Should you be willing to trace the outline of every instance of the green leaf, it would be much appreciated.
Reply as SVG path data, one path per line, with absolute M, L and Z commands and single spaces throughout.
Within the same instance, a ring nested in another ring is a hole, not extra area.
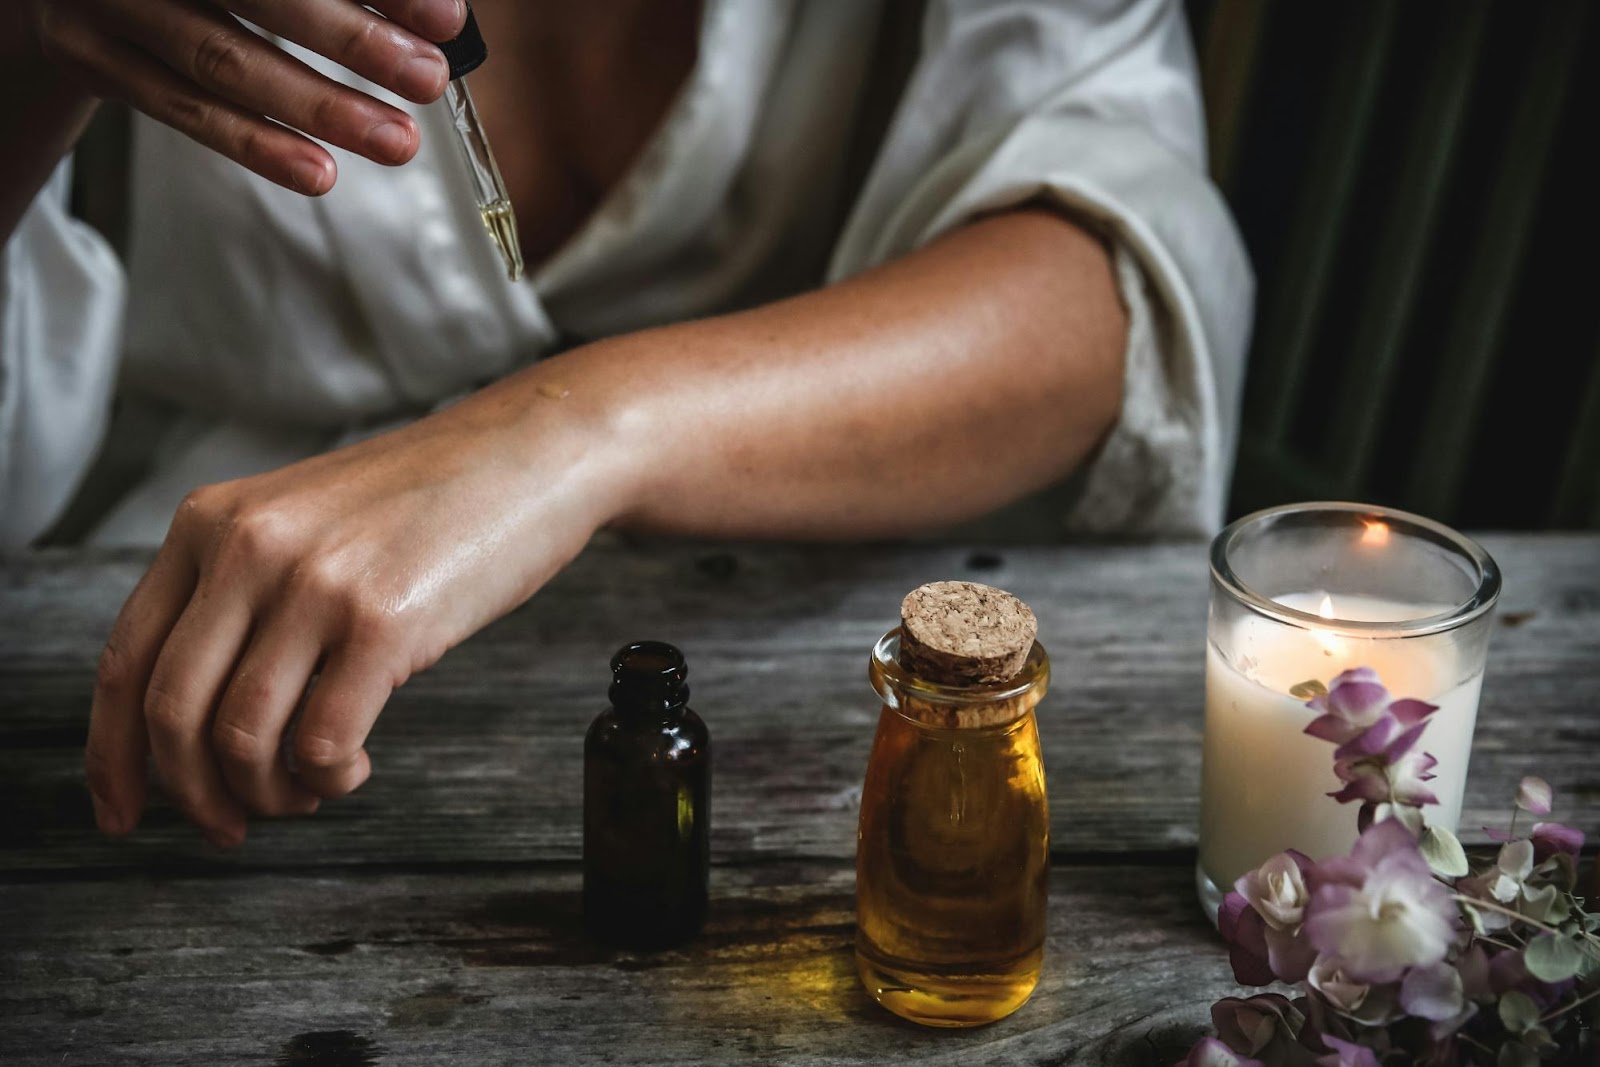
M 1579 944 L 1583 957 L 1583 962 L 1579 972 L 1581 976 L 1586 977 L 1600 971 L 1600 941 L 1589 935 L 1585 935 L 1585 939 Z
M 1554 924 L 1565 918 L 1569 910 L 1565 900 L 1554 886 L 1546 885 L 1535 888 L 1525 884 L 1521 888 L 1519 911 L 1534 921 L 1549 924 Z
M 1472 905 L 1463 902 L 1460 906 L 1461 910 L 1466 916 L 1475 934 L 1481 937 L 1487 934 L 1480 910 Z
M 1538 1055 L 1527 1046 L 1519 1042 L 1509 1041 L 1501 1045 L 1496 1062 L 1496 1067 L 1537 1067 L 1539 1060 Z
M 1520 1034 L 1537 1025 L 1539 1020 L 1539 1010 L 1530 997 L 1518 991 L 1509 991 L 1501 997 L 1498 1008 L 1499 1018 L 1506 1029 L 1514 1033 Z
M 1289 690 L 1290 695 L 1299 699 L 1308 701 L 1318 696 L 1326 695 L 1327 689 L 1323 681 L 1312 679 L 1293 685 Z
M 1555 885 L 1565 892 L 1571 892 L 1577 884 L 1577 875 L 1575 862 L 1572 856 L 1566 853 L 1554 853 L 1535 869 L 1534 874 L 1545 877 L 1548 882 Z
M 1524 962 L 1530 974 L 1544 982 L 1557 982 L 1576 975 L 1584 965 L 1584 954 L 1576 942 L 1568 938 L 1544 932 L 1536 937 L 1529 945 L 1524 955 Z
M 1544 1051 L 1556 1048 L 1557 1044 L 1546 1029 L 1542 1026 L 1534 1026 L 1524 1034 L 1522 1040 L 1529 1046 L 1537 1051 Z
M 1469 873 L 1469 867 L 1464 850 L 1455 835 L 1443 827 L 1429 826 L 1423 832 L 1418 842 L 1421 853 L 1435 874 L 1447 878 L 1463 877 Z
M 1547 862 L 1554 864 L 1556 877 L 1551 877 L 1552 881 L 1558 884 L 1564 883 L 1563 887 L 1566 892 L 1571 893 L 1577 888 L 1578 882 L 1577 859 L 1572 854 L 1564 852 L 1552 853 Z

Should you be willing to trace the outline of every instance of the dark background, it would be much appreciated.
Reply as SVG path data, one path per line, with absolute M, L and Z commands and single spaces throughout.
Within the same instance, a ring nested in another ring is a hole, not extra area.
M 1188 4 L 1205 81 L 1215 176 L 1233 208 L 1257 271 L 1259 294 L 1231 509 L 1234 514 L 1296 499 L 1349 498 L 1400 506 L 1461 527 L 1507 529 L 1600 528 L 1600 270 L 1593 259 L 1600 234 L 1600 182 L 1593 143 L 1600 134 L 1600 13 L 1586 0 L 1357 0 L 1335 3 L 1259 0 L 1193 0 Z

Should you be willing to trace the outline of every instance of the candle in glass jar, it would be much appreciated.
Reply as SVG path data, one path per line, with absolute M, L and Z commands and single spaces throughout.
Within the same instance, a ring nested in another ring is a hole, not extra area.
M 1207 649 L 1200 867 L 1215 885 L 1224 888 L 1278 852 L 1293 847 L 1317 859 L 1346 853 L 1356 840 L 1356 805 L 1341 805 L 1326 795 L 1342 787 L 1333 770 L 1334 744 L 1303 733 L 1316 714 L 1289 690 L 1306 681 L 1328 682 L 1348 668 L 1371 667 L 1394 698 L 1414 697 L 1437 705 L 1418 746 L 1438 760 L 1430 787 L 1441 803 L 1426 809 L 1429 823 L 1454 830 L 1458 824 L 1483 674 L 1464 663 L 1448 636 L 1406 640 L 1368 638 L 1337 632 L 1337 622 L 1402 622 L 1450 612 L 1453 604 L 1404 602 L 1364 595 L 1309 592 L 1275 596 L 1277 604 L 1331 620 L 1326 628 L 1292 627 L 1248 612 L 1231 621 L 1224 655 L 1214 637 Z

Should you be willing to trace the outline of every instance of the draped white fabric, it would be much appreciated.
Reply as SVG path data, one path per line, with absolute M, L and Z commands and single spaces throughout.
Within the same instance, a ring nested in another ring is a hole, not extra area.
M 93 536 L 100 543 L 154 543 L 183 494 L 196 485 L 264 470 L 430 410 L 575 338 L 592 338 L 707 314 L 848 276 L 921 245 L 978 214 L 1029 201 L 1055 203 L 1111 240 L 1130 321 L 1123 417 L 1060 507 L 1062 530 L 1184 533 L 1209 531 L 1221 518 L 1250 318 L 1253 281 L 1238 236 L 1205 172 L 1203 128 L 1193 57 L 1180 5 L 1159 0 L 930 0 L 918 64 L 841 233 L 838 197 L 853 121 L 871 71 L 879 4 L 865 0 L 707 0 L 697 65 L 641 158 L 578 235 L 520 285 L 507 282 L 479 221 L 441 105 L 421 109 L 376 92 L 418 116 L 424 147 L 405 168 L 388 169 L 334 149 L 341 175 L 331 194 L 313 202 L 268 184 L 155 123 L 136 118 L 132 164 L 132 232 L 125 266 L 63 210 L 64 174 L 45 190 L 5 249 L 0 305 L 0 544 L 24 544 L 48 527 L 69 497 L 103 435 L 113 379 L 134 403 L 152 399 L 176 411 L 149 478 L 129 490 Z M 295 50 L 323 72 L 374 91 L 322 60 Z

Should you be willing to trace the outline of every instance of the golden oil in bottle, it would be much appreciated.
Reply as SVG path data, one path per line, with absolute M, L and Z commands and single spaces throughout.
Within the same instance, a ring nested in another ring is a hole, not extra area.
M 1048 864 L 1048 806 L 1034 708 L 1048 686 L 1048 659 L 1042 647 L 1030 640 L 1026 661 L 1016 676 L 999 685 L 946 685 L 919 676 L 900 663 L 898 629 L 877 644 L 868 670 L 884 701 L 862 794 L 857 853 L 857 964 L 868 993 L 889 1010 L 921 1024 L 952 1027 L 982 1025 L 1009 1015 L 1026 1001 L 1039 980 L 1046 936 Z

